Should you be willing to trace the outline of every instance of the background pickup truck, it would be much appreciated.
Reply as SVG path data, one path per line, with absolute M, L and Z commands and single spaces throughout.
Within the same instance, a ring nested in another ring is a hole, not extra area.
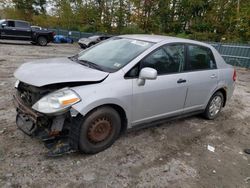
M 51 31 L 43 29 L 37 30 L 39 29 L 33 29 L 30 24 L 29 22 L 17 20 L 12 20 L 6 19 L 8 20 L 0 20 L 0 39 L 20 40 L 23 40 L 32 41 L 32 44 L 37 44 L 41 46 L 46 46 L 49 42 L 53 41 L 53 38 L 55 34 L 53 31 Z

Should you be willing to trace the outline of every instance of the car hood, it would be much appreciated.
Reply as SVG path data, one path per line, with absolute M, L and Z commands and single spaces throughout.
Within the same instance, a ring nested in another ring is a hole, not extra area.
M 97 82 L 102 80 L 106 78 L 109 73 L 90 68 L 75 62 L 67 58 L 55 58 L 49 59 L 38 60 L 21 65 L 15 72 L 14 75 L 20 81 L 31 85 L 39 87 L 47 85 L 55 84 L 60 83 L 85 82 Z

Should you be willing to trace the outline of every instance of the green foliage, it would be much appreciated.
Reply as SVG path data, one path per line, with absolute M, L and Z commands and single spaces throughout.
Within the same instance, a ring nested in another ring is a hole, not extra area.
M 221 41 L 222 40 L 243 42 L 250 41 L 250 1 L 248 0 L 155 0 L 64 0 L 3 0 L 0 4 L 0 17 L 29 20 L 35 25 L 40 25 L 46 27 L 50 27 L 89 32 L 105 32 L 117 34 L 134 33 L 145 33 L 164 34 L 199 40 Z M 50 7 L 50 11 L 46 13 L 46 6 Z
M 125 27 L 121 30 L 120 34 L 141 34 L 145 33 L 145 31 L 141 29 L 141 28 L 136 25 L 130 25 L 126 27 Z

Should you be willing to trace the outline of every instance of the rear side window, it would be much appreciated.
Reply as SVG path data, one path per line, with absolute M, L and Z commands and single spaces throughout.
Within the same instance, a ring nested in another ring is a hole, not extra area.
M 185 69 L 188 70 L 198 70 L 215 69 L 216 67 L 216 65 L 212 51 L 208 48 L 196 45 L 188 45 L 187 47 L 188 61 Z
M 26 22 L 24 22 L 16 21 L 15 23 L 15 27 L 26 28 L 30 27 L 28 26 L 30 25 Z

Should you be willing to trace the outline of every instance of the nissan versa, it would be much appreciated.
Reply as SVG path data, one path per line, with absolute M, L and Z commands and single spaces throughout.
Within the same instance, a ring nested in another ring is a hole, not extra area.
M 216 50 L 210 45 L 195 41 L 171 37 L 152 35 L 124 35 L 111 38 L 71 57 L 40 60 L 21 65 L 14 74 L 17 80 L 15 87 L 14 101 L 17 110 L 16 125 L 25 133 L 42 139 L 49 150 L 48 155 L 54 156 L 73 151 L 79 151 L 84 153 L 93 154 L 104 150 L 113 144 L 122 132 L 128 129 L 149 125 L 165 119 L 185 116 L 193 114 L 201 114 L 208 119 L 214 119 L 232 96 L 234 90 L 236 75 L 234 68 L 226 63 Z

